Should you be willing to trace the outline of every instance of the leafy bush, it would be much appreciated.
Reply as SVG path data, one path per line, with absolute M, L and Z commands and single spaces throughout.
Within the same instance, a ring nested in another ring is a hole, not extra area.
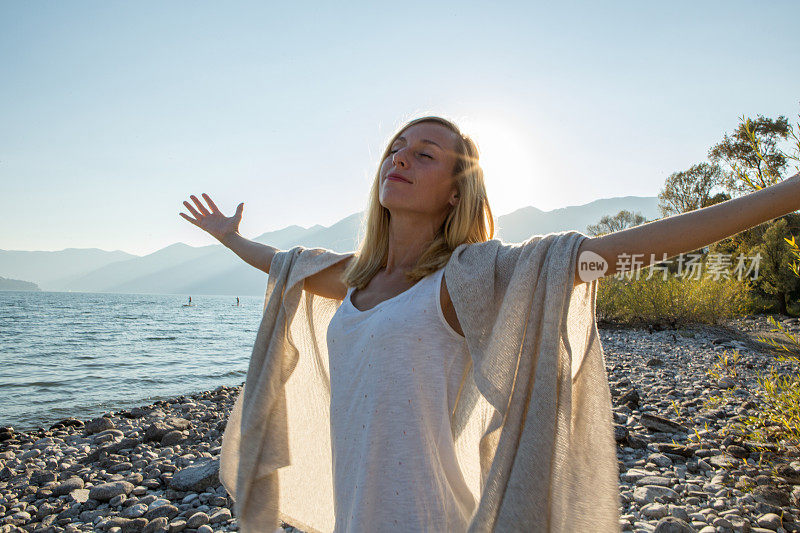
M 629 325 L 655 325 L 675 327 L 695 322 L 715 324 L 724 319 L 745 315 L 752 311 L 753 305 L 750 295 L 750 282 L 747 278 L 743 279 L 706 276 L 695 279 L 669 274 L 664 278 L 663 273 L 655 273 L 648 279 L 648 269 L 641 269 L 638 277 L 634 274 L 631 278 L 611 276 L 599 279 L 596 314 L 599 320 Z
M 754 392 L 762 400 L 756 413 L 747 417 L 733 426 L 746 434 L 752 441 L 764 443 L 770 442 L 796 446 L 800 445 L 800 339 L 784 330 L 783 326 L 770 316 L 770 321 L 774 327 L 771 332 L 780 332 L 780 341 L 758 336 L 759 341 L 770 346 L 778 355 L 777 360 L 792 363 L 792 372 L 780 374 L 771 369 L 768 374 L 758 374 L 759 389 Z M 756 162 L 762 162 L 769 167 L 768 162 L 748 120 L 743 125 L 749 142 L 757 158 Z M 794 258 L 789 266 L 796 277 L 800 278 L 800 248 L 793 237 L 783 238 Z M 795 143 L 794 154 L 782 154 L 788 159 L 800 162 L 800 123 L 796 131 L 791 125 L 788 130 Z M 745 172 L 735 169 L 740 178 L 755 190 L 763 188 L 764 184 L 749 179 Z
M 748 439 L 760 443 L 770 442 L 796 446 L 800 445 L 800 374 L 780 374 L 772 370 L 768 374 L 758 375 L 759 389 L 755 392 L 761 399 L 758 412 L 750 415 L 736 425 L 748 435 Z
M 780 333 L 780 341 L 773 338 L 758 337 L 759 341 L 770 346 L 778 354 L 776 360 L 792 363 L 795 372 L 780 374 L 772 370 L 766 375 L 758 375 L 759 388 L 758 394 L 762 397 L 764 403 L 757 415 L 752 415 L 743 422 L 742 427 L 750 432 L 753 439 L 759 442 L 776 442 L 785 441 L 789 444 L 800 445 L 800 371 L 800 339 L 788 332 L 772 316 L 768 319 L 774 327 L 771 332 Z M 796 259 L 800 259 L 800 249 L 793 238 L 785 239 Z M 800 277 L 800 267 L 795 260 L 790 267 L 796 276 Z

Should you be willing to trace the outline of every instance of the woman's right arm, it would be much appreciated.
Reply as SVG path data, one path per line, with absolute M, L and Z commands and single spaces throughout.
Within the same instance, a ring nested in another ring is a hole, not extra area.
M 272 258 L 279 249 L 253 241 L 245 238 L 236 231 L 225 235 L 219 241 L 224 245 L 235 253 L 243 260 L 254 267 L 269 274 Z
M 237 231 L 242 217 L 243 203 L 239 204 L 234 215 L 230 217 L 225 217 L 206 193 L 201 194 L 208 204 L 208 209 L 193 195 L 189 195 L 197 209 L 188 202 L 182 202 L 195 218 L 191 218 L 183 213 L 179 213 L 182 217 L 210 234 L 246 262 L 259 270 L 269 273 L 272 260 L 278 249 L 245 238 Z M 343 260 L 311 276 L 307 277 L 304 281 L 304 290 L 329 298 L 342 299 L 346 296 L 347 288 L 342 279 L 344 271 L 348 262 Z
M 278 249 L 245 238 L 237 231 L 242 217 L 243 203 L 239 204 L 234 215 L 230 217 L 225 217 L 206 193 L 201 194 L 208 204 L 208 209 L 193 195 L 189 195 L 197 209 L 188 202 L 182 202 L 194 217 L 190 217 L 183 213 L 179 213 L 182 217 L 211 235 L 246 262 L 259 270 L 269 273 L 271 262 Z
M 328 298 L 343 300 L 346 295 L 347 288 L 342 280 L 345 269 L 352 254 L 337 263 L 315 274 L 305 278 L 303 289 L 309 292 Z M 278 249 L 244 238 L 237 231 L 226 235 L 219 241 L 233 251 L 246 262 L 259 269 L 269 273 L 272 259 Z

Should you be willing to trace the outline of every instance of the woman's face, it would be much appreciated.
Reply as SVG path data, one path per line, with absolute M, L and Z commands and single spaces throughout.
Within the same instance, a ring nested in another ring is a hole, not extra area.
M 458 201 L 455 181 L 453 176 L 456 160 L 456 151 L 457 135 L 445 126 L 432 122 L 422 122 L 411 126 L 402 132 L 390 147 L 390 152 L 381 165 L 379 195 L 380 203 L 394 214 L 404 211 L 436 217 L 445 216 Z M 405 180 L 393 179 L 395 175 Z

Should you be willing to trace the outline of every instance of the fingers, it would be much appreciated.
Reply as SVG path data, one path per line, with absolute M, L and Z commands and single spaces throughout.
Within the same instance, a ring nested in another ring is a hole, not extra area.
M 194 219 L 193 219 L 182 212 L 179 212 L 179 215 L 193 224 L 199 227 L 199 223 Z
M 210 207 L 212 211 L 212 212 L 221 214 L 220 210 L 218 208 L 211 198 L 205 193 L 202 193 L 203 198 L 206 200 Z
M 203 215 L 207 215 L 211 214 L 209 212 L 203 204 L 198 200 L 196 196 L 192 195 L 190 195 L 190 197 Z
M 194 215 L 197 220 L 198 218 L 198 220 L 202 218 L 202 215 L 197 212 L 193 207 L 193 206 L 186 201 L 182 202 L 193 216 Z
M 243 210 L 243 203 L 240 203 L 237 207 L 234 217 L 241 218 Z

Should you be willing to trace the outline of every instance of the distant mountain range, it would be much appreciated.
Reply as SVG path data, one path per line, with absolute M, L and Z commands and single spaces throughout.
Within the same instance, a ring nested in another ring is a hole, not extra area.
M 44 291 L 55 291 L 171 294 L 264 295 L 267 275 L 240 260 L 235 254 L 220 244 L 197 247 L 176 243 L 144 256 L 137 256 L 120 251 L 109 252 L 97 249 L 67 249 L 55 252 L 39 251 L 0 251 L 0 275 L 37 284 Z M 657 197 L 626 196 L 599 200 L 583 205 L 543 211 L 533 207 L 526 207 L 495 219 L 495 237 L 509 243 L 524 241 L 534 235 L 570 230 L 587 232 L 586 226 L 597 223 L 603 215 L 615 215 L 622 210 L 639 212 L 650 221 L 660 217 Z M 356 250 L 361 234 L 361 213 L 355 213 L 328 227 L 317 225 L 307 228 L 294 225 L 258 236 L 253 240 L 285 250 L 300 245 L 307 247 L 320 247 L 343 253 Z
M 0 277 L 0 291 L 40 291 L 39 287 L 35 283 L 19 280 Z

